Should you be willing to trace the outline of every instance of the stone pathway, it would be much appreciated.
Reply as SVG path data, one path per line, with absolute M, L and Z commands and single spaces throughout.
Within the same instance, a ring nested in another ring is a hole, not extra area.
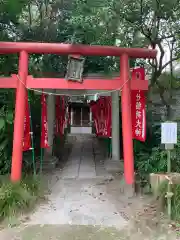
M 105 169 L 99 155 L 97 157 L 95 146 L 92 137 L 88 137 L 84 138 L 80 137 L 76 141 L 74 145 L 70 156 L 63 170 L 60 174 L 59 179 L 53 187 L 50 195 L 48 196 L 49 202 L 41 206 L 30 216 L 30 220 L 28 224 L 32 225 L 39 224 L 61 224 L 84 225 L 94 225 L 114 227 L 120 229 L 127 224 L 127 220 L 118 213 L 115 203 L 111 201 L 112 197 L 107 191 L 106 186 L 106 182 L 113 177 Z M 106 181 L 103 185 L 102 181 Z
M 76 141 L 73 146 L 71 153 L 67 162 L 60 177 L 63 179 L 84 179 L 103 178 L 112 178 L 112 175 L 107 172 L 104 166 L 103 158 L 102 154 L 99 150 L 97 141 L 95 137 L 86 135 L 84 135 L 76 137 Z

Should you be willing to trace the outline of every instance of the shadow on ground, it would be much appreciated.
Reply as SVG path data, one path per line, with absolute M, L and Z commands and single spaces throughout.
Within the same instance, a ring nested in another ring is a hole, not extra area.
M 146 234 L 142 232 L 137 228 L 130 228 L 119 231 L 114 228 L 107 228 L 96 226 L 92 226 L 62 225 L 35 225 L 33 226 L 23 226 L 6 230 L 1 231 L 0 235 L 0 239 L 11 240 L 86 240 L 84 239 L 93 240 L 145 240 L 143 239 L 150 240 L 175 240 L 180 239 L 170 233 L 162 231 L 161 232 L 157 231 L 153 231 L 149 230 Z
M 0 235 L 0 239 L 13 240 L 17 239 L 20 240 L 50 240 L 48 239 L 55 240 L 77 240 L 83 240 L 87 239 L 100 240 L 113 240 L 126 239 L 122 237 L 121 236 L 120 232 L 113 228 L 106 228 L 90 226 L 82 226 L 60 225 L 45 225 L 43 226 L 37 225 L 33 226 L 30 226 L 26 227 L 16 228 L 6 231 L 2 231 Z

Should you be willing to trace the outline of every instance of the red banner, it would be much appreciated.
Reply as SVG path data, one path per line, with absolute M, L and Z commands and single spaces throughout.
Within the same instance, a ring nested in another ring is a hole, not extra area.
M 41 119 L 41 148 L 47 148 L 49 147 L 48 140 L 48 130 L 47 115 L 47 108 L 46 95 L 43 93 L 41 96 L 41 105 L 42 109 L 41 114 L 42 114 Z
M 96 131 L 97 136 L 111 137 L 111 98 L 109 97 L 100 97 L 97 102 L 92 102 L 90 106 L 91 108 L 92 113 L 95 125 Z
M 132 134 L 134 139 L 136 139 L 144 142 L 146 139 L 146 110 L 145 97 L 145 93 L 144 91 L 136 90 L 132 90 L 131 93 L 131 102 L 132 120 L 132 129 L 133 133 Z
M 132 71 L 132 80 L 145 80 L 145 69 L 142 67 L 137 67 L 139 68 L 134 68 Z
M 30 131 L 31 133 L 30 124 L 30 111 L 28 101 L 28 96 L 26 93 L 25 105 L 25 109 L 24 124 L 24 134 L 23 147 L 23 151 L 27 151 L 31 149 L 31 135 Z

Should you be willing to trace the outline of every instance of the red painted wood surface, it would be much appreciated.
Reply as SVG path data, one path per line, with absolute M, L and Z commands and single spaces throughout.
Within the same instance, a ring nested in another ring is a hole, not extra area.
M 37 53 L 56 54 L 60 54 L 65 55 L 72 54 L 70 55 L 78 54 L 76 55 L 97 56 L 121 56 L 122 54 L 126 54 L 130 57 L 135 58 L 155 58 L 158 51 L 146 48 L 123 48 L 112 46 L 100 46 L 96 45 L 92 46 L 88 45 L 83 45 L 56 43 L 48 43 L 26 42 L 1 42 L 0 45 L 0 53 L 2 54 L 13 53 L 17 53 L 23 50 L 27 51 L 29 53 Z
M 17 84 L 18 80 L 16 76 L 14 77 L 16 78 L 12 77 L 1 77 L 0 80 L 0 88 L 17 88 Z
M 122 55 L 120 61 L 121 74 L 121 78 L 123 81 L 124 85 L 122 91 L 121 98 L 122 118 L 122 122 L 123 142 L 123 146 L 124 166 L 124 171 L 125 179 L 127 184 L 133 184 L 134 180 L 134 157 L 133 150 L 132 129 L 131 108 L 131 91 L 129 82 L 127 80 L 129 76 L 129 65 L 128 56 L 126 55 Z
M 22 158 L 23 148 L 24 128 L 25 104 L 26 94 L 27 94 L 25 86 L 28 72 L 28 56 L 27 52 L 23 51 L 20 53 L 19 62 L 19 70 L 18 74 L 21 80 L 22 81 L 18 81 L 16 93 L 15 113 L 14 126 L 13 148 L 12 156 L 11 175 L 11 181 L 16 182 L 20 180 L 21 179 L 22 169 Z
M 28 88 L 45 89 L 59 89 L 66 90 L 64 89 L 75 90 L 100 90 L 109 91 L 122 88 L 123 84 L 122 80 L 120 78 L 108 79 L 94 79 L 96 78 L 88 79 L 84 79 L 84 82 L 82 83 L 71 82 L 66 80 L 62 78 L 33 78 L 32 76 L 28 76 L 26 83 L 26 87 Z M 12 77 L 6 78 L 0 78 L 0 88 L 15 88 L 17 87 L 17 83 L 19 80 L 17 76 L 16 75 L 12 75 Z M 140 80 L 135 80 L 130 82 L 131 90 L 148 90 L 148 81 Z
M 41 88 L 48 89 L 56 89 L 83 90 L 113 90 L 122 88 L 123 84 L 123 83 L 120 79 L 116 78 L 112 79 L 84 79 L 83 83 L 70 82 L 62 78 L 57 79 L 55 78 L 34 78 L 29 76 L 27 80 L 27 86 L 28 88 L 32 88 L 43 89 Z M 132 90 L 148 90 L 148 81 L 138 80 L 134 80 L 136 81 L 131 81 L 130 85 Z

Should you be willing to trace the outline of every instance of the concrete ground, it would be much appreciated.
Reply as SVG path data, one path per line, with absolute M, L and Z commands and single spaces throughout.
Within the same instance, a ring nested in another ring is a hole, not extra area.
M 104 164 L 104 157 L 95 139 L 91 136 L 79 136 L 74 143 L 71 153 L 62 171 L 60 169 L 56 171 L 49 182 L 51 193 L 48 194 L 48 201 L 38 206 L 33 213 L 25 217 L 26 221 L 18 227 L 10 229 L 5 229 L 0 232 L 0 239 L 12 240 L 15 239 L 53 240 L 57 239 L 68 240 L 95 239 L 104 240 L 143 239 L 166 239 L 170 240 L 177 239 L 168 235 L 164 234 L 164 227 L 159 233 L 159 227 L 152 231 L 146 223 L 148 218 L 143 221 L 143 234 L 139 225 L 134 225 L 133 217 L 142 209 L 145 199 L 141 197 L 136 197 L 128 198 L 126 192 L 127 190 L 123 188 L 123 182 L 121 174 L 113 175 L 106 171 Z

